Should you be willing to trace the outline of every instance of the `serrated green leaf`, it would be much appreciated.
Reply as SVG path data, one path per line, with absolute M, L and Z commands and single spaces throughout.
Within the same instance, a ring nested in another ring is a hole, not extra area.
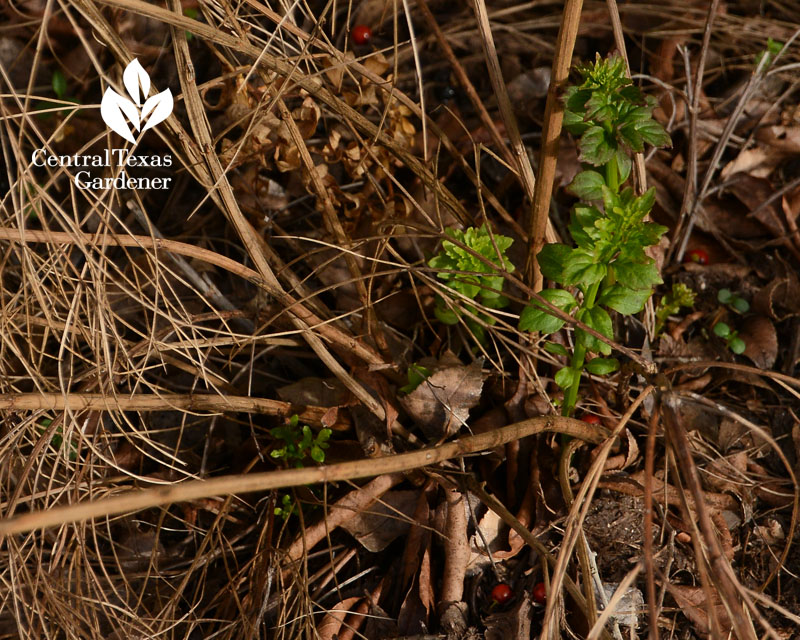
M 606 375 L 619 369 L 619 361 L 615 358 L 602 358 L 598 357 L 587 362 L 585 366 L 586 370 L 595 375 Z
M 569 259 L 574 249 L 563 244 L 552 243 L 544 246 L 537 256 L 538 265 L 542 274 L 547 278 L 558 283 L 563 284 L 563 267 Z
M 607 272 L 607 267 L 603 264 L 599 264 L 595 261 L 595 257 L 582 249 L 577 249 L 572 252 L 563 268 L 563 283 L 567 285 L 591 285 L 603 279 Z
M 566 390 L 573 385 L 574 381 L 575 370 L 569 367 L 562 367 L 555 375 L 555 382 L 561 389 Z
M 624 261 L 619 259 L 612 264 L 616 281 L 626 287 L 633 289 L 648 289 L 655 285 L 663 283 L 652 258 L 648 263 L 643 263 Z
M 520 315 L 519 328 L 524 331 L 537 331 L 547 334 L 553 333 L 561 329 L 565 323 L 565 321 L 552 315 L 547 308 L 536 300 L 532 300 Z M 541 297 L 563 311 L 568 312 L 577 305 L 575 298 L 567 291 L 560 289 L 547 289 L 540 292 Z
M 613 339 L 613 324 L 609 315 L 604 309 L 598 306 L 591 307 L 593 308 L 579 310 L 578 319 L 591 328 L 611 340 Z M 611 352 L 611 347 L 607 344 L 581 329 L 577 329 L 575 333 L 576 337 L 576 342 L 580 344 L 590 351 L 596 351 L 608 356 Z
M 546 342 L 543 347 L 545 351 L 554 355 L 563 356 L 567 356 L 568 352 L 565 346 L 561 344 L 552 342 Z
M 652 289 L 631 289 L 618 283 L 605 288 L 598 299 L 598 303 L 610 308 L 624 315 L 632 315 L 641 311 L 652 293 Z
M 602 188 L 605 184 L 605 180 L 601 174 L 595 171 L 590 170 L 586 170 L 578 173 L 573 180 L 567 187 L 568 192 L 585 201 L 598 200 L 602 199 Z
M 597 166 L 603 165 L 611 159 L 616 151 L 616 143 L 613 138 L 609 138 L 605 130 L 599 126 L 592 126 L 581 136 L 578 146 L 580 151 L 579 160 Z
M 640 132 L 637 129 L 637 124 L 632 122 L 625 124 L 618 129 L 618 132 L 620 139 L 624 145 L 634 152 L 642 152 L 644 148 L 644 139 Z
M 649 120 L 637 123 L 636 130 L 647 143 L 655 147 L 664 147 L 668 148 L 672 146 L 671 138 L 662 125 L 654 120 L 650 119 Z
M 629 155 L 622 149 L 618 148 L 615 155 L 619 176 L 619 180 L 620 184 L 624 183 L 630 175 L 632 168 L 632 161 Z

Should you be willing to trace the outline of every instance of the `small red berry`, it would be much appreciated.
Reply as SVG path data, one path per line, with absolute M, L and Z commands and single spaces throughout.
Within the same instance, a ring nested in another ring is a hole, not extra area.
M 581 418 L 581 420 L 587 423 L 592 424 L 600 424 L 601 420 L 599 416 L 592 414 L 584 414 Z
M 540 604 L 545 604 L 546 600 L 546 588 L 544 582 L 538 582 L 534 587 L 532 591 L 532 597 L 534 601 Z
M 684 259 L 684 263 L 693 262 L 701 265 L 705 265 L 709 264 L 709 256 L 707 252 L 703 249 L 698 248 L 692 250 L 687 253 Z
M 511 600 L 513 596 L 513 590 L 507 583 L 499 583 L 491 590 L 491 597 L 492 601 L 499 605 L 503 605 Z
M 351 35 L 352 39 L 355 44 L 360 46 L 368 44 L 372 38 L 372 31 L 370 27 L 366 25 L 357 25 L 352 28 Z

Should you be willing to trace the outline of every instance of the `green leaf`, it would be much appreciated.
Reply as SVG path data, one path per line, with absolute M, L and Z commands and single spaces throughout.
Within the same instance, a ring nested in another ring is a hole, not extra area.
M 745 341 L 740 338 L 736 337 L 731 339 L 728 345 L 729 349 L 734 353 L 738 355 L 742 354 L 746 349 L 746 345 Z
M 605 186 L 605 181 L 602 175 L 596 171 L 586 170 L 578 173 L 567 188 L 568 192 L 585 201 L 598 200 L 602 199 L 602 187 Z
M 441 304 L 437 304 L 434 310 L 436 318 L 441 322 L 448 325 L 456 325 L 459 321 L 459 317 L 457 313 Z
M 655 147 L 671 147 L 672 143 L 671 138 L 662 125 L 651 119 L 636 124 L 636 130 L 647 143 Z
M 588 326 L 607 338 L 613 341 L 613 325 L 609 314 L 601 307 L 596 306 L 586 309 L 582 309 L 578 314 L 578 319 Z M 584 346 L 587 350 L 599 352 L 605 355 L 611 354 L 611 347 L 607 344 L 581 329 L 576 329 L 576 342 Z
M 545 351 L 554 355 L 563 356 L 567 356 L 568 352 L 565 346 L 558 343 L 550 342 L 546 342 L 543 347 Z
M 615 358 L 602 358 L 598 357 L 587 362 L 585 366 L 586 370 L 595 375 L 606 375 L 618 370 L 620 365 L 618 360 Z
M 719 290 L 717 298 L 720 303 L 727 304 L 733 299 L 733 295 L 730 289 L 724 288 Z
M 325 459 L 325 452 L 320 446 L 314 445 L 311 449 L 310 454 L 311 458 L 318 463 L 323 463 Z
M 751 308 L 748 302 L 742 298 L 735 296 L 731 304 L 734 310 L 740 313 L 746 313 Z
M 579 160 L 597 166 L 603 165 L 611 159 L 616 151 L 616 142 L 609 138 L 605 130 L 599 126 L 591 126 L 581 137 L 578 145 L 580 151 Z
M 432 374 L 430 370 L 423 366 L 414 363 L 408 367 L 407 374 L 408 383 L 399 389 L 400 392 L 408 394 L 414 390 Z
M 558 283 L 563 283 L 563 266 L 568 260 L 574 249 L 564 244 L 559 244 L 553 243 L 544 246 L 537 256 L 539 267 L 544 277 Z
M 619 181 L 621 184 L 625 182 L 630 175 L 632 167 L 632 161 L 629 155 L 621 148 L 617 150 L 615 155 L 619 174 Z
M 569 367 L 562 367 L 555 375 L 555 382 L 561 389 L 565 390 L 572 386 L 574 381 L 575 370 Z
M 713 331 L 716 336 L 723 338 L 725 338 L 729 336 L 731 332 L 730 326 L 723 322 L 719 322 L 713 327 Z
M 663 283 L 653 260 L 649 258 L 649 262 L 645 264 L 618 259 L 612 265 L 617 282 L 631 289 L 648 289 L 652 286 Z
M 66 79 L 63 73 L 60 69 L 55 69 L 52 74 L 52 87 L 56 95 L 59 99 L 63 99 L 66 94 L 67 88 L 67 84 Z
M 618 283 L 605 288 L 598 299 L 598 303 L 610 308 L 624 315 L 628 315 L 639 313 L 643 309 L 645 304 L 652 294 L 652 289 L 631 289 Z
M 538 331 L 544 334 L 551 334 L 561 329 L 565 323 L 565 321 L 552 315 L 546 307 L 536 300 L 532 300 L 525 308 L 520 315 L 519 328 L 524 331 Z M 563 311 L 568 312 L 577 305 L 575 298 L 567 291 L 560 289 L 546 289 L 541 292 L 541 297 Z
M 591 285 L 603 279 L 607 272 L 607 267 L 603 264 L 598 264 L 594 256 L 582 249 L 577 249 L 572 251 L 563 269 L 563 283 L 567 285 Z

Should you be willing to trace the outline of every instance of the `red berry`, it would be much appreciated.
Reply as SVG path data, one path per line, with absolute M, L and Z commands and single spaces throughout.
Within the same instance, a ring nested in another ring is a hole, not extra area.
M 584 414 L 581 418 L 581 420 L 587 423 L 592 424 L 600 424 L 601 420 L 599 416 L 592 414 Z
M 546 588 L 544 582 L 538 582 L 534 587 L 532 591 L 532 597 L 534 601 L 540 604 L 545 604 L 546 600 Z
M 693 262 L 701 265 L 705 265 L 709 264 L 709 256 L 707 252 L 703 249 L 698 248 L 692 250 L 687 253 L 684 259 L 684 263 Z
M 359 46 L 368 44 L 372 38 L 372 31 L 370 27 L 366 25 L 355 25 L 351 32 L 351 36 L 354 43 Z
M 502 605 L 510 601 L 513 597 L 513 590 L 507 583 L 499 583 L 491 590 L 491 598 L 497 605 Z

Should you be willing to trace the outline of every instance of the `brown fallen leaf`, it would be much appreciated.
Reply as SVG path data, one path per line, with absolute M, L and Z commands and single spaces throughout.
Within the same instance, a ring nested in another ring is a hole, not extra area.
M 390 491 L 378 502 L 368 509 L 356 514 L 342 524 L 342 528 L 349 532 L 357 541 L 369 551 L 375 553 L 383 550 L 393 541 L 409 531 L 411 524 L 411 520 L 416 508 L 418 491 Z
M 731 629 L 731 623 L 725 607 L 720 600 L 716 599 L 711 602 L 707 600 L 705 590 L 701 587 L 691 587 L 666 583 L 666 589 L 675 600 L 682 613 L 692 622 L 696 630 L 702 634 L 708 634 L 711 630 L 709 619 L 709 612 L 712 606 L 722 629 Z
M 739 333 L 739 337 L 745 341 L 746 347 L 744 353 L 756 366 L 762 369 L 769 369 L 774 365 L 777 358 L 778 348 L 777 333 L 771 320 L 763 316 L 755 316 L 747 320 Z
M 736 173 L 745 173 L 755 178 L 767 178 L 784 159 L 781 155 L 773 153 L 765 147 L 758 146 L 744 150 L 733 160 L 724 167 L 721 172 L 721 177 L 725 179 Z
M 469 416 L 469 410 L 479 403 L 483 384 L 487 376 L 482 370 L 482 361 L 477 361 L 467 366 L 462 365 L 448 366 L 436 371 L 409 394 L 401 399 L 401 404 L 430 440 L 435 440 L 455 434 L 466 422 Z

